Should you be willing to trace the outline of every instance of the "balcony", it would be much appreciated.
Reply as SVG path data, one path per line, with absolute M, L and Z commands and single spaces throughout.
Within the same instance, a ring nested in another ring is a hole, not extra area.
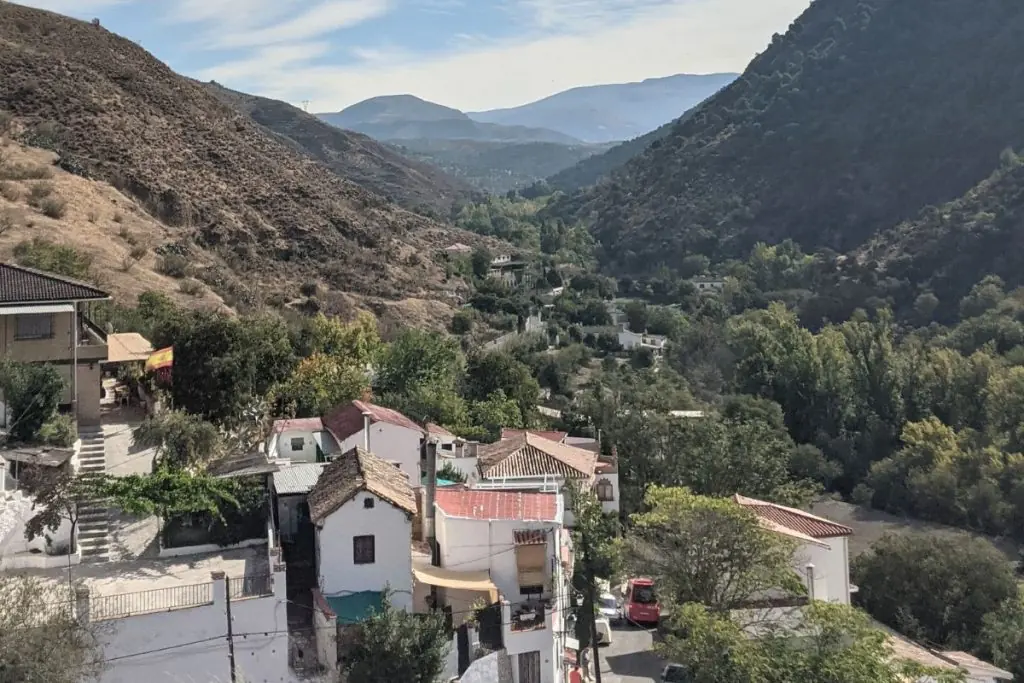
M 517 633 L 546 629 L 546 614 L 551 601 L 536 600 L 512 606 L 510 612 L 510 631 Z

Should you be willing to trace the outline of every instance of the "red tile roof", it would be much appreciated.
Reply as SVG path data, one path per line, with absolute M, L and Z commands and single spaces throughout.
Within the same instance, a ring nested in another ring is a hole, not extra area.
M 473 489 L 454 489 L 450 487 L 436 489 L 435 499 L 437 507 L 448 516 L 484 520 L 557 521 L 558 511 L 557 494 L 526 492 L 515 492 Z
M 457 438 L 456 435 L 443 427 L 434 423 L 426 423 L 426 431 L 431 435 Z
M 736 494 L 734 498 L 735 502 L 752 510 L 759 518 L 772 524 L 777 525 L 814 539 L 848 536 L 853 534 L 853 529 L 824 518 L 816 516 L 804 511 L 746 497 Z
M 502 428 L 501 436 L 501 440 L 505 440 L 520 437 L 527 433 L 537 436 L 541 438 L 559 443 L 563 442 L 567 436 L 567 432 L 557 431 L 551 431 L 529 430 Z
M 324 427 L 321 418 L 317 417 L 311 418 L 303 418 L 275 420 L 272 426 L 272 433 L 279 434 L 285 431 L 308 431 L 312 432 L 323 431 Z
M 360 432 L 364 427 L 363 412 L 369 412 L 371 423 L 384 422 L 422 433 L 425 433 L 422 427 L 397 411 L 361 401 L 356 401 L 338 406 L 323 417 L 323 423 L 332 434 L 340 441 Z
M 567 477 L 577 479 L 589 479 L 593 477 L 598 456 L 593 452 L 540 437 L 531 432 L 521 432 L 516 436 L 491 444 L 483 445 L 478 448 L 478 467 L 482 476 L 489 479 L 508 477 L 542 477 L 546 475 Z

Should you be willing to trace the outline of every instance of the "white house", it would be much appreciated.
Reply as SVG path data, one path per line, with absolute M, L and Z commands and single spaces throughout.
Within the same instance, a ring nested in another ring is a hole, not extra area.
M 851 528 L 801 510 L 742 496 L 736 493 L 733 500 L 740 505 L 751 510 L 764 528 L 790 537 L 798 541 L 793 562 L 794 569 L 804 580 L 810 598 L 850 605 L 850 594 L 856 590 L 850 583 L 848 537 L 854 532 Z
M 696 277 L 690 281 L 697 291 L 702 294 L 718 294 L 724 290 L 725 282 L 721 279 Z
M 322 423 L 338 442 L 340 452 L 346 452 L 358 446 L 370 451 L 387 462 L 397 463 L 408 476 L 413 486 L 418 486 L 421 478 L 421 443 L 426 433 L 422 427 L 397 411 L 361 401 L 353 401 L 337 407 L 323 417 Z
M 358 446 L 347 451 L 325 467 L 308 497 L 310 516 L 316 528 L 316 551 L 319 588 L 342 624 L 361 620 L 368 608 L 379 604 L 384 588 L 391 588 L 393 606 L 412 611 L 412 519 L 418 509 L 413 489 L 404 473 L 393 465 Z
M 649 349 L 657 355 L 660 355 L 664 350 L 667 344 L 667 337 L 660 335 L 649 334 L 646 332 L 640 333 L 631 331 L 628 327 L 628 323 L 623 323 L 620 327 L 618 334 L 618 343 L 626 350 L 632 350 L 638 348 L 644 348 Z
M 324 426 L 320 417 L 312 418 L 286 419 L 274 421 L 266 445 L 266 454 L 269 459 L 295 463 L 326 462 L 333 455 L 341 451 L 333 435 Z
M 462 572 L 486 572 L 501 595 L 503 645 L 512 662 L 514 683 L 558 683 L 564 679 L 569 585 L 572 564 L 570 535 L 563 527 L 563 497 L 557 493 L 487 490 L 447 487 L 436 491 L 435 506 L 436 514 L 435 527 L 441 567 Z M 470 591 L 444 590 L 440 601 L 459 614 L 471 611 L 474 596 Z

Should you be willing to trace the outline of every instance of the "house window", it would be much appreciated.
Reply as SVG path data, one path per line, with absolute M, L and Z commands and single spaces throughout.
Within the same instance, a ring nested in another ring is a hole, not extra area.
M 291 439 L 291 451 L 302 451 L 304 448 L 304 441 L 305 441 L 303 437 L 297 437 Z
M 375 563 L 375 537 L 372 535 L 358 536 L 353 538 L 354 550 L 353 560 L 354 564 L 371 564 Z
M 16 316 L 16 323 L 15 340 L 42 339 L 53 338 L 53 316 L 50 314 L 36 314 L 34 315 L 20 315 Z
M 597 497 L 599 501 L 606 502 L 614 501 L 614 488 L 611 482 L 607 479 L 602 479 L 597 482 L 595 489 Z
M 516 530 L 514 534 L 516 562 L 519 588 L 521 594 L 543 593 L 547 582 L 547 533 L 542 530 Z
M 368 497 L 363 500 L 363 507 L 366 509 L 370 509 L 374 508 L 375 503 L 373 498 Z

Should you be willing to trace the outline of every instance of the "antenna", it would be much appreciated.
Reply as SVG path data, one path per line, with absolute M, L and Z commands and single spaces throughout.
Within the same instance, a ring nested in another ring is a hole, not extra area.
M 310 103 L 310 100 L 303 100 L 301 103 L 303 106 L 304 112 L 305 110 L 308 114 L 308 107 Z

